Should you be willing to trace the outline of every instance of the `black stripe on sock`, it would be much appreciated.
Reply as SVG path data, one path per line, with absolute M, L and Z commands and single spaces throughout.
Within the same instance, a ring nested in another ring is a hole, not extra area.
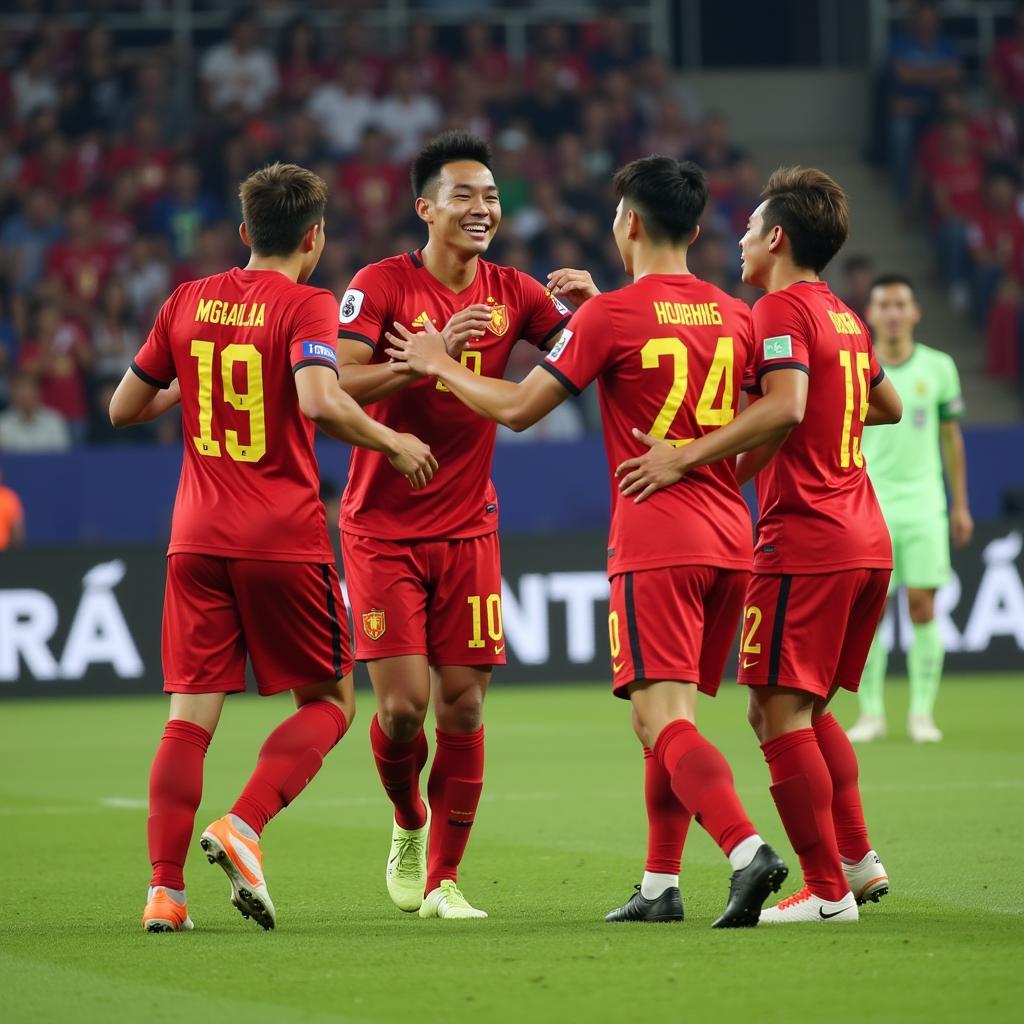
M 331 621 L 332 635 L 332 653 L 335 678 L 341 678 L 342 674 L 341 629 L 337 614 L 337 609 L 332 584 L 330 566 L 324 562 L 322 569 L 326 590 L 326 610 Z
M 644 666 L 634 602 L 634 575 L 631 571 L 624 574 L 624 582 L 625 608 L 630 648 L 633 663 L 634 677 L 637 681 L 645 679 Z
M 770 651 L 768 685 L 778 685 L 779 667 L 783 638 L 785 617 L 792 580 L 792 575 L 781 575 L 779 589 L 775 613 Z

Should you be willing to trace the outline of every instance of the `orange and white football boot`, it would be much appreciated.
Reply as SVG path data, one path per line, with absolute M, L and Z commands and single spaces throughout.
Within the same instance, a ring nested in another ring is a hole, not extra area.
M 229 814 L 207 826 L 201 836 L 200 844 L 209 862 L 219 864 L 227 875 L 231 884 L 231 902 L 245 918 L 252 918 L 266 930 L 274 929 L 276 922 L 276 912 L 268 891 L 262 869 L 262 858 L 258 840 L 245 837 L 234 825 Z
M 187 912 L 187 901 L 178 902 L 164 886 L 156 886 L 149 889 L 142 920 L 144 930 L 151 933 L 178 931 L 191 931 L 194 925 Z

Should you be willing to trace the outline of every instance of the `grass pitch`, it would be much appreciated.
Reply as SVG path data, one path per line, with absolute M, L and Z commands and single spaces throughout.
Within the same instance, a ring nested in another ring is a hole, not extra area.
M 729 866 L 700 828 L 692 827 L 681 876 L 687 919 L 682 925 L 605 925 L 602 914 L 628 897 L 642 870 L 645 837 L 640 750 L 630 731 L 628 706 L 600 687 L 502 688 L 500 678 L 489 699 L 486 791 L 460 881 L 471 900 L 493 915 L 484 922 L 423 921 L 393 909 L 382 883 L 390 833 L 389 810 L 371 762 L 366 735 L 372 708 L 365 692 L 354 728 L 307 791 L 266 829 L 265 866 L 279 914 L 278 931 L 265 934 L 228 905 L 228 880 L 193 847 L 186 871 L 194 933 L 145 935 L 139 925 L 148 873 L 145 840 L 147 771 L 166 711 L 163 699 L 3 703 L 0 709 L 0 1010 L 6 1022 L 174 1021 L 198 1017 L 239 1022 L 369 1022 L 739 1020 L 755 1022 L 1018 1021 L 1024 992 L 1021 848 L 1024 768 L 1019 726 L 1024 717 L 1024 677 L 963 677 L 945 683 L 938 712 L 948 739 L 938 747 L 912 747 L 902 736 L 907 687 L 889 684 L 891 739 L 861 750 L 862 781 L 872 837 L 893 880 L 893 893 L 853 926 L 710 931 L 727 893 Z M 726 752 L 752 819 L 792 866 L 784 895 L 799 885 L 799 871 L 767 792 L 768 774 L 744 718 L 742 692 L 729 685 L 716 701 L 701 700 L 702 729 Z M 226 810 L 246 778 L 265 734 L 288 712 L 287 700 L 231 699 L 206 764 L 206 793 L 196 830 Z M 852 700 L 840 699 L 836 711 L 845 723 L 853 716 Z

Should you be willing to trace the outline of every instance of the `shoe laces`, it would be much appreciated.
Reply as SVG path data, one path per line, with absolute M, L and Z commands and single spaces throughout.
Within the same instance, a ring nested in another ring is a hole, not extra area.
M 443 896 L 450 907 L 456 907 L 466 909 L 474 909 L 461 892 L 455 882 L 446 879 L 441 881 L 440 886 Z
M 778 903 L 776 909 L 783 910 L 808 900 L 812 894 L 809 886 L 805 886 L 803 889 L 784 899 Z
M 403 835 L 398 841 L 398 848 L 395 867 L 395 874 L 413 877 L 419 876 L 419 861 L 424 841 L 421 836 L 413 834 L 411 835 Z

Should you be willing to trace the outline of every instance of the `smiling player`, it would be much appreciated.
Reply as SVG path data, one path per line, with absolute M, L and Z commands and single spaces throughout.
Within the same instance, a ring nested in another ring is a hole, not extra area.
M 467 902 L 456 881 L 482 790 L 484 759 L 483 702 L 494 664 L 504 664 L 497 496 L 489 478 L 496 428 L 468 410 L 438 380 L 391 371 L 384 336 L 396 321 L 409 327 L 442 326 L 448 350 L 473 374 L 500 378 L 518 338 L 543 348 L 557 340 L 569 313 L 532 277 L 482 260 L 501 221 L 500 197 L 490 169 L 491 155 L 483 140 L 463 132 L 448 132 L 428 143 L 413 161 L 411 176 L 416 212 L 427 228 L 428 242 L 421 250 L 393 257 L 359 270 L 340 304 L 339 345 L 342 386 L 377 419 L 398 429 L 415 431 L 427 441 L 443 467 L 429 486 L 413 495 L 393 485 L 386 462 L 373 453 L 354 450 L 341 510 L 342 548 L 356 631 L 356 658 L 367 662 L 378 705 L 371 727 L 371 744 L 382 783 L 394 806 L 394 825 L 386 872 L 387 887 L 395 906 L 423 917 L 481 918 L 487 915 Z M 419 780 L 429 752 L 423 725 L 434 683 L 437 751 L 427 784 L 428 807 L 422 799 Z

